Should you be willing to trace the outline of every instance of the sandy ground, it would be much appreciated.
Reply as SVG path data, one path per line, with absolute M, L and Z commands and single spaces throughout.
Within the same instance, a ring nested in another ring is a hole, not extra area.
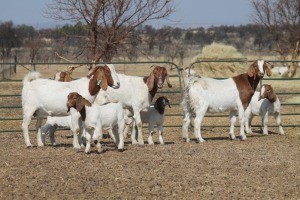
M 229 141 L 227 129 L 223 128 L 203 129 L 203 136 L 208 142 L 198 144 L 193 140 L 187 143 L 182 140 L 180 128 L 165 128 L 165 145 L 147 145 L 147 135 L 143 135 L 146 145 L 140 146 L 130 144 L 130 140 L 126 138 L 126 149 L 123 153 L 116 150 L 110 138 L 102 140 L 105 151 L 98 155 L 95 146 L 90 154 L 85 154 L 83 149 L 78 151 L 72 148 L 72 141 L 69 131 L 57 131 L 56 136 L 58 147 L 51 147 L 48 140 L 48 145 L 44 147 L 25 148 L 24 140 L 21 133 L 1 133 L 0 138 L 1 142 L 0 151 L 1 160 L 0 171 L 0 199 L 116 199 L 300 199 L 300 128 L 285 128 L 287 134 L 283 136 L 272 132 L 266 136 L 261 135 L 260 129 L 256 128 L 246 141 L 237 140 Z M 30 133 L 31 141 L 35 144 L 36 140 L 35 133 Z M 157 134 L 153 139 L 157 142 Z

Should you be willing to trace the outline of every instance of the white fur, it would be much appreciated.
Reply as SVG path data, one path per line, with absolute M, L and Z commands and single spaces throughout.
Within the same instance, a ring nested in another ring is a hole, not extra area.
M 289 69 L 289 67 L 287 66 L 276 66 L 271 69 L 272 74 L 277 74 L 281 75 L 287 73 Z
M 191 121 L 190 120 L 193 114 L 197 115 L 194 121 L 194 132 L 196 139 L 200 142 L 205 142 L 201 135 L 201 123 L 204 116 L 206 112 L 223 112 L 230 111 L 231 124 L 230 129 L 230 137 L 235 140 L 234 129 L 235 116 L 238 111 L 240 123 L 240 134 L 242 139 L 246 138 L 244 131 L 244 109 L 241 101 L 239 97 L 239 93 L 237 89 L 236 85 L 232 78 L 220 80 L 205 77 L 191 76 L 188 79 L 187 91 L 185 95 L 186 95 L 181 105 L 185 113 L 184 123 L 182 129 L 182 136 L 189 141 L 188 132 L 188 127 Z
M 39 72 L 30 72 L 24 77 L 23 82 L 22 97 L 23 119 L 22 127 L 26 146 L 32 146 L 29 136 L 28 129 L 33 114 L 36 114 L 37 120 L 36 124 L 37 138 L 37 143 L 39 147 L 44 145 L 41 139 L 41 129 L 42 117 L 47 116 L 66 116 L 71 114 L 67 112 L 66 101 L 67 103 L 67 97 L 70 92 L 77 92 L 89 101 L 93 102 L 96 96 L 92 96 L 88 91 L 90 78 L 85 77 L 69 82 L 59 82 L 54 80 L 46 79 L 42 79 Z M 119 88 L 119 81 L 113 65 L 108 65 L 111 71 L 115 86 L 112 87 Z M 71 109 L 70 113 L 77 112 L 73 109 Z M 76 146 L 75 148 L 81 148 L 77 146 Z
M 99 139 L 94 137 L 95 134 L 100 136 L 100 139 L 102 139 L 102 129 L 112 129 L 114 135 L 116 139 L 116 144 L 118 144 L 118 149 L 123 151 L 124 147 L 124 136 L 123 132 L 125 124 L 124 117 L 124 111 L 121 103 L 111 103 L 110 104 L 102 105 L 101 106 L 94 104 L 90 107 L 85 105 L 86 113 L 86 118 L 84 122 L 83 122 L 85 129 L 84 135 L 83 135 L 86 139 L 86 147 L 85 152 L 88 153 L 90 152 L 91 142 L 91 135 L 93 135 L 93 141 L 97 140 Z M 97 146 L 99 152 L 101 152 L 101 145 L 99 141 L 96 146 Z
M 143 124 L 148 124 L 149 135 L 148 140 L 148 144 L 150 144 L 150 145 L 154 144 L 153 139 L 153 137 L 152 137 L 155 132 L 154 130 L 154 126 L 156 125 L 158 132 L 158 136 L 159 142 L 160 144 L 164 144 L 163 133 L 163 127 L 165 116 L 164 114 L 160 114 L 154 107 L 155 106 L 151 105 L 147 109 L 140 112 L 141 120 Z M 130 126 L 133 121 L 131 117 L 129 116 L 131 115 L 130 111 L 127 112 L 127 116 L 125 113 L 125 119 L 126 123 L 124 133 L 125 134 L 124 137 L 127 137 L 127 134 L 130 128 Z M 135 133 L 136 133 L 135 129 L 133 128 L 131 135 L 133 137 L 135 137 Z M 134 125 L 131 126 L 134 127 Z
M 120 102 L 123 106 L 123 107 L 128 109 L 133 110 L 134 115 L 133 117 L 136 122 L 138 130 L 138 142 L 132 136 L 132 143 L 135 144 L 139 143 L 140 145 L 144 144 L 142 133 L 142 123 L 140 115 L 140 111 L 150 106 L 151 96 L 148 90 L 147 84 L 145 84 L 142 77 L 130 76 L 128 75 L 118 74 L 119 79 L 121 84 L 119 90 L 114 90 L 109 88 L 105 91 L 101 90 L 95 100 L 95 104 L 101 105 L 107 102 Z
M 281 124 L 280 110 L 280 106 L 281 107 L 279 98 L 277 97 L 276 101 L 272 103 L 267 99 L 263 99 L 259 100 L 260 92 L 255 92 L 255 93 L 252 98 L 250 103 L 245 112 L 245 128 L 247 133 L 252 133 L 251 126 L 251 122 L 254 116 L 262 116 L 263 124 L 263 134 L 268 134 L 268 117 L 269 115 L 273 115 L 278 126 L 279 126 L 279 130 L 280 134 L 284 134 L 284 131 Z M 262 89 L 263 91 L 263 86 Z

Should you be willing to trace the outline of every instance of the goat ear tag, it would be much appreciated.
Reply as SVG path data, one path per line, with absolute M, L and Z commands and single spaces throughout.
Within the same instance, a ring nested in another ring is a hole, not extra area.
M 98 80 L 97 85 L 100 86 L 100 85 L 102 81 L 103 80 Z

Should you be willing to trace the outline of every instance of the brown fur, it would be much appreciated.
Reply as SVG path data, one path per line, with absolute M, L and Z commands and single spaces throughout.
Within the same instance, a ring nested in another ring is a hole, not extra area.
M 242 102 L 244 109 L 246 109 L 247 108 L 256 89 L 259 82 L 263 77 L 264 73 L 263 75 L 259 70 L 258 66 L 257 61 L 254 61 L 250 66 L 247 73 L 241 74 L 236 76 L 232 78 L 235 82 L 238 89 L 240 98 Z M 264 62 L 264 69 L 268 76 L 272 75 L 271 74 L 271 71 L 267 65 L 266 66 L 266 62 Z
M 103 90 L 107 90 L 108 85 L 109 86 L 113 86 L 113 80 L 109 67 L 105 65 L 106 66 L 98 66 L 93 69 L 93 71 L 86 77 L 90 78 L 89 87 L 89 91 L 92 96 L 96 95 L 100 90 L 101 87 Z M 100 79 L 101 81 L 100 88 L 97 84 Z
M 67 104 L 68 110 L 69 112 L 70 108 L 74 108 L 79 112 L 80 112 L 81 117 L 83 121 L 85 121 L 86 115 L 85 105 L 91 107 L 92 104 L 87 100 L 79 94 L 76 92 L 70 92 L 67 99 Z
M 144 83 L 147 84 L 149 92 L 150 92 L 151 96 L 151 102 L 154 97 L 158 89 L 159 88 L 163 87 L 163 86 L 165 79 L 167 83 L 170 88 L 172 87 L 169 80 L 167 71 L 165 67 L 157 66 L 155 66 L 155 67 L 152 72 L 151 72 L 149 76 L 145 77 L 144 78 Z
M 274 103 L 276 101 L 277 97 L 272 87 L 270 86 L 272 85 L 264 84 L 265 90 L 263 94 L 262 93 L 259 99 L 266 98 L 272 103 Z
M 60 79 L 57 81 L 65 82 L 69 82 L 73 80 L 70 73 L 64 72 L 60 72 Z

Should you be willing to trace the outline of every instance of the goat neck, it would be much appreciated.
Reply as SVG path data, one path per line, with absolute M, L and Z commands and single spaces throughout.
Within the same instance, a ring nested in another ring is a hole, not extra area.
M 241 101 L 245 110 L 247 108 L 256 89 L 259 82 L 261 78 L 255 77 L 257 78 L 251 77 L 246 73 L 235 76 L 235 77 L 232 78 L 234 81 L 237 87 Z

